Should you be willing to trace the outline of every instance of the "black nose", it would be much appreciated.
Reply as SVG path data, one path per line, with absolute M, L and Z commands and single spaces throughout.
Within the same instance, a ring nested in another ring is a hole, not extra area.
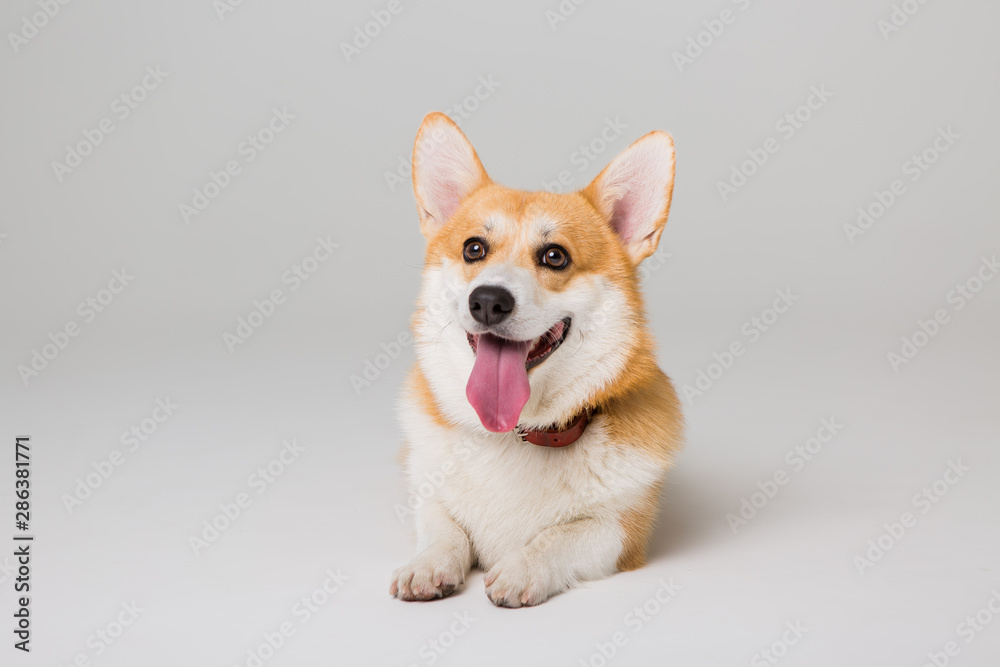
M 507 318 L 513 310 L 515 305 L 514 296 L 504 287 L 483 285 L 474 289 L 469 298 L 469 307 L 471 315 L 477 322 L 489 326 L 498 324 Z

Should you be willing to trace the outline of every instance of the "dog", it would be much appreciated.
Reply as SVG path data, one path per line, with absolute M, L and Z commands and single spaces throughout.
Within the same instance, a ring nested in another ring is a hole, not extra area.
M 498 607 L 535 606 L 575 585 L 644 566 L 664 478 L 683 442 L 683 420 L 677 395 L 668 377 L 658 368 L 637 279 L 637 265 L 656 250 L 671 204 L 675 162 L 672 136 L 659 130 L 645 135 L 620 154 L 582 191 L 564 194 L 511 190 L 490 180 L 469 140 L 449 117 L 435 111 L 424 118 L 414 145 L 412 174 L 421 232 L 427 240 L 426 261 L 412 326 L 416 361 L 404 385 L 398 408 L 405 439 L 402 454 L 416 520 L 417 555 L 393 573 L 389 593 L 400 600 L 432 600 L 459 590 L 474 565 L 485 571 L 486 596 Z

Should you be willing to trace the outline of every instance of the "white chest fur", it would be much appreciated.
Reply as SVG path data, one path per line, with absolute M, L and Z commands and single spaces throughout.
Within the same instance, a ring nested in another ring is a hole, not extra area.
M 548 448 L 522 442 L 512 434 L 490 434 L 460 427 L 441 427 L 406 397 L 401 404 L 409 445 L 407 472 L 412 488 L 422 487 L 421 497 L 430 489 L 433 496 L 467 533 L 480 566 L 488 568 L 504 555 L 525 545 L 544 528 L 587 516 L 614 524 L 664 472 L 662 467 L 628 443 L 612 441 L 599 414 L 576 443 L 564 448 Z

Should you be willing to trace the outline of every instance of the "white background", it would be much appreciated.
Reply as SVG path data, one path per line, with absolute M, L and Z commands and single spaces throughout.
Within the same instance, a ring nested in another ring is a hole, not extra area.
M 965 641 L 958 628 L 1000 589 L 998 406 L 1000 280 L 992 280 L 959 310 L 947 295 L 1000 250 L 996 201 L 1000 54 L 994 34 L 1000 7 L 987 1 L 928 2 L 886 38 L 893 2 L 587 2 L 553 24 L 557 3 L 402 2 L 400 11 L 349 63 L 342 50 L 386 3 L 245 2 L 221 19 L 209 0 L 166 3 L 70 2 L 22 45 L 0 45 L 2 160 L 0 164 L 0 414 L 3 541 L 13 534 L 13 436 L 33 437 L 33 650 L 29 657 L 12 649 L 12 557 L 2 560 L 2 664 L 67 665 L 81 655 L 95 665 L 245 665 L 265 634 L 290 621 L 296 631 L 266 665 L 412 665 L 602 664 L 596 647 L 623 630 L 627 641 L 607 664 L 748 665 L 798 620 L 807 630 L 782 663 L 817 665 L 921 665 L 952 640 L 960 650 L 949 665 L 994 665 L 1000 652 L 1000 617 Z M 412 555 L 412 520 L 400 521 L 393 507 L 407 500 L 395 459 L 399 441 L 393 403 L 413 353 L 406 347 L 366 386 L 351 384 L 408 325 L 424 250 L 407 178 L 386 178 L 406 161 L 422 114 L 438 108 L 456 116 L 498 182 L 536 190 L 568 169 L 571 187 L 582 187 L 620 150 L 652 128 L 675 136 L 678 163 L 673 214 L 643 284 L 663 368 L 682 389 L 736 340 L 747 349 L 702 395 L 685 401 L 689 441 L 668 484 L 647 568 L 586 586 L 528 610 L 494 609 L 485 596 L 480 572 L 454 597 L 429 604 L 404 604 L 388 596 L 389 574 Z M 254 499 L 232 526 L 196 555 L 188 540 L 242 491 Z M 222 337 L 276 288 L 287 300 L 232 353 Z M 242 172 L 189 223 L 178 210 L 233 158 Z M 850 242 L 844 229 L 897 178 L 907 189 L 869 229 Z M 941 308 L 950 318 L 909 362 L 894 370 L 887 357 Z M 306 450 L 259 496 L 247 480 L 293 438 Z M 800 471 L 784 459 L 832 416 L 845 427 Z M 735 533 L 726 518 L 779 470 L 790 479 Z M 906 511 L 917 518 L 877 563 L 859 573 L 856 558 Z M 60 182 L 53 167 L 106 117 L 116 128 Z M 770 305 L 777 289 L 789 289 L 799 300 L 753 343 L 741 328 Z M 239 151 L 240 144 L 267 124 L 276 106 L 296 116 L 251 163 Z M 781 147 L 725 200 L 717 187 L 771 136 Z M 135 279 L 89 323 L 76 309 L 124 267 Z M 281 276 L 311 253 L 319 236 L 340 246 L 296 291 Z M 167 398 L 180 406 L 135 452 L 119 440 Z M 304 625 L 293 606 L 323 583 L 328 569 L 350 577 Z M 71 512 L 64 499 L 117 449 L 125 461 Z M 111 104 L 141 82 L 148 65 L 170 74 L 121 120 Z M 960 136 L 915 182 L 903 164 L 932 145 L 940 127 Z M 957 461 L 969 469 L 926 514 L 912 500 Z M 814 85 L 834 94 L 788 138 L 775 125 L 806 102 Z M 21 375 L 54 334 L 75 321 L 81 330 L 37 375 Z M 114 622 L 123 601 L 144 610 L 110 647 L 88 637 Z M 0 10 L 2 32 L 18 33 L 39 5 L 17 0 Z M 663 579 L 681 586 L 668 605 L 650 602 Z M 702 54 L 679 67 L 674 57 L 701 34 Z M 476 619 L 462 636 L 449 637 L 454 613 Z M 657 612 L 638 628 L 626 615 L 647 603 Z M 605 144 L 597 140 L 609 118 L 627 127 Z M 600 156 L 582 159 L 579 147 L 593 143 Z M 439 655 L 427 643 L 439 639 L 452 646 Z M 710 23 L 728 8 L 730 24 Z

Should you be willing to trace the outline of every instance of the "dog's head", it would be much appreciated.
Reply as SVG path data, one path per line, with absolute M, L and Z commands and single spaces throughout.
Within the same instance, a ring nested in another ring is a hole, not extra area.
M 441 409 L 455 421 L 479 421 L 489 431 L 506 432 L 521 424 L 541 428 L 568 418 L 599 391 L 616 382 L 639 347 L 647 344 L 635 269 L 642 260 L 654 252 L 669 214 L 674 173 L 673 139 L 663 131 L 646 134 L 618 156 L 583 190 L 569 194 L 515 191 L 493 183 L 461 130 L 445 114 L 433 113 L 425 117 L 414 146 L 413 181 L 422 232 L 428 241 L 423 287 L 415 319 L 418 359 Z

